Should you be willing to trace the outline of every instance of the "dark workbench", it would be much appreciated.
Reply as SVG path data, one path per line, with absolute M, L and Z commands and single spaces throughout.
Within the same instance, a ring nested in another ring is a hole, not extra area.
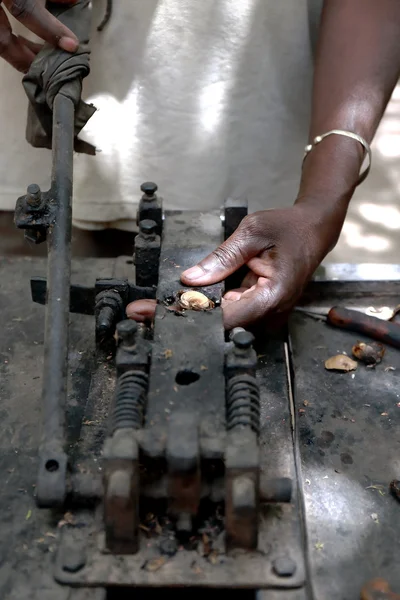
M 294 371 L 291 381 L 295 405 L 292 416 L 296 424 L 296 451 L 300 507 L 304 504 L 310 589 L 261 592 L 262 600 L 299 600 L 314 599 L 357 600 L 362 584 L 378 575 L 387 579 L 395 591 L 400 590 L 400 571 L 397 567 L 400 545 L 397 527 L 400 505 L 388 492 L 389 481 L 400 476 L 400 390 L 397 384 L 400 371 L 400 352 L 388 348 L 383 363 L 372 370 L 360 365 L 354 375 L 329 372 L 324 369 L 324 360 L 340 351 L 349 353 L 358 336 L 336 330 L 302 315 L 297 315 L 291 321 L 291 354 Z M 45 259 L 1 259 L 0 309 L 2 314 L 2 333 L 0 341 L 0 411 L 0 467 L 2 475 L 0 489 L 0 597 L 4 600 L 104 600 L 103 592 L 95 590 L 72 590 L 55 585 L 52 578 L 52 567 L 59 521 L 69 517 L 36 508 L 34 498 L 40 426 L 44 308 L 31 302 L 29 284 L 31 275 L 45 275 Z M 279 339 L 260 343 L 260 374 L 264 387 L 262 408 L 263 428 L 271 436 L 264 450 L 273 469 L 292 471 L 290 440 L 290 422 L 285 347 Z M 93 317 L 71 315 L 70 382 L 68 406 L 69 442 L 73 448 L 80 436 L 92 366 L 93 336 Z M 117 259 L 86 259 L 73 263 L 72 282 L 85 283 L 97 277 L 123 276 L 131 266 L 125 257 Z M 368 296 L 364 289 L 361 300 L 366 306 L 389 304 L 387 296 Z M 132 592 L 123 595 L 114 591 L 111 598 L 132 597 Z M 393 295 L 398 293 L 397 288 L 381 287 Z M 389 365 L 397 370 L 385 370 Z M 247 592 L 237 592 L 243 598 Z

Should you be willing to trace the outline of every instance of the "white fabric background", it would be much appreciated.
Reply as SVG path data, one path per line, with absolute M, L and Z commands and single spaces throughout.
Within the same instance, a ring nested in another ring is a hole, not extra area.
M 83 137 L 95 144 L 100 151 L 95 158 L 78 155 L 75 160 L 74 222 L 84 228 L 100 228 L 109 226 L 130 227 L 135 216 L 141 182 L 149 179 L 157 181 L 168 208 L 217 208 L 228 195 L 248 197 L 251 210 L 292 203 L 296 194 L 303 148 L 307 140 L 312 63 L 309 21 L 310 14 L 307 0 L 115 0 L 112 20 L 102 34 L 94 31 L 103 16 L 104 2 L 95 1 L 93 9 L 92 71 L 85 83 L 84 97 L 95 104 L 99 110 L 85 128 Z M 1 61 L 0 72 L 2 91 L 0 98 L 1 137 L 0 160 L 0 209 L 13 209 L 17 198 L 33 180 L 46 189 L 50 172 L 50 152 L 30 148 L 25 140 L 26 100 L 20 82 L 21 76 Z M 313 0 L 312 19 L 317 15 L 320 1 Z

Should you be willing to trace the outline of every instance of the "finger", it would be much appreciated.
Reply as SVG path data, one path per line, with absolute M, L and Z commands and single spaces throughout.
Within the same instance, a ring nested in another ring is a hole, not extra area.
M 18 35 L 18 39 L 20 42 L 22 44 L 32 51 L 35 56 L 37 54 L 42 50 L 43 46 L 41 43 L 34 42 L 20 35 Z
M 223 296 L 222 301 L 222 306 L 228 302 L 234 302 L 240 299 L 244 291 L 248 290 L 245 286 L 240 288 L 234 289 L 229 291 Z
M 253 271 L 249 271 L 244 278 L 242 282 L 242 286 L 244 289 L 244 291 L 257 283 L 259 275 L 257 274 Z
M 12 34 L 11 27 L 5 12 L 0 5 L 0 56 L 6 60 L 10 64 L 19 71 L 24 73 L 28 71 L 31 64 L 35 58 L 35 54 L 18 39 L 18 37 Z
M 223 315 L 225 328 L 229 330 L 235 327 L 245 327 L 255 323 L 266 317 L 267 313 L 277 308 L 281 295 L 280 286 L 269 279 L 263 278 L 259 278 L 258 283 L 242 293 L 240 299 L 234 302 L 227 303 L 223 308 Z
M 156 300 L 149 299 L 145 299 L 132 302 L 127 306 L 126 311 L 127 317 L 138 322 L 143 322 L 148 321 L 153 319 L 155 314 L 156 308 Z
M 223 280 L 245 264 L 251 258 L 260 252 L 259 243 L 256 238 L 247 233 L 245 227 L 240 226 L 238 230 L 227 240 L 209 255 L 195 266 L 184 272 L 181 277 L 182 283 L 189 285 L 209 285 Z
M 56 18 L 41 4 L 35 0 L 3 0 L 4 4 L 10 12 L 10 14 L 30 30 L 41 38 L 53 45 L 58 46 L 66 51 L 73 52 L 77 50 L 79 43 L 75 34 L 66 27 Z

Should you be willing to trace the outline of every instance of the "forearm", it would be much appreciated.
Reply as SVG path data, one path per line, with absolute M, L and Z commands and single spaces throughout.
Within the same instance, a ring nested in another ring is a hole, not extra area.
M 310 141 L 316 136 L 332 129 L 342 129 L 355 132 L 371 142 L 399 76 L 400 70 L 400 0 L 325 0 L 321 23 L 314 76 Z M 343 220 L 357 181 L 364 154 L 362 146 L 354 140 L 333 134 L 312 149 L 304 163 L 298 203 L 316 200 L 321 207 L 325 200 L 327 213 L 334 212 Z

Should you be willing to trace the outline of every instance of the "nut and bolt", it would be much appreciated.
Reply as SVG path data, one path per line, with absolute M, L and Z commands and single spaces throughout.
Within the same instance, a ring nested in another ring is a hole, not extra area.
M 155 196 L 158 189 L 158 185 L 153 182 L 144 182 L 141 186 L 141 190 L 144 194 L 144 199 L 153 199 Z
M 176 539 L 172 537 L 164 537 L 160 542 L 159 546 L 161 554 L 172 557 L 173 556 L 177 553 L 179 547 Z
M 140 233 L 143 237 L 147 238 L 151 238 L 155 239 L 157 227 L 157 223 L 153 220 L 149 219 L 145 219 L 145 220 L 140 221 L 139 225 Z
M 84 548 L 80 544 L 76 544 L 72 545 L 72 539 L 64 549 L 63 552 L 62 568 L 65 572 L 73 574 L 78 572 L 84 568 L 86 563 L 86 553 Z
M 273 566 L 273 570 L 276 575 L 280 577 L 289 577 L 293 576 L 296 570 L 296 563 L 289 557 L 279 557 L 274 560 L 272 566 Z
M 233 333 L 231 338 L 236 348 L 243 350 L 251 348 L 254 341 L 254 337 L 253 334 L 245 330 L 240 330 Z
M 30 184 L 27 189 L 26 200 L 30 207 L 36 208 L 40 206 L 42 201 L 41 191 L 39 185 L 35 184 Z
M 130 347 L 135 345 L 136 341 L 136 336 L 138 328 L 137 323 L 132 320 L 125 320 L 117 323 L 117 332 L 118 340 L 125 346 Z

